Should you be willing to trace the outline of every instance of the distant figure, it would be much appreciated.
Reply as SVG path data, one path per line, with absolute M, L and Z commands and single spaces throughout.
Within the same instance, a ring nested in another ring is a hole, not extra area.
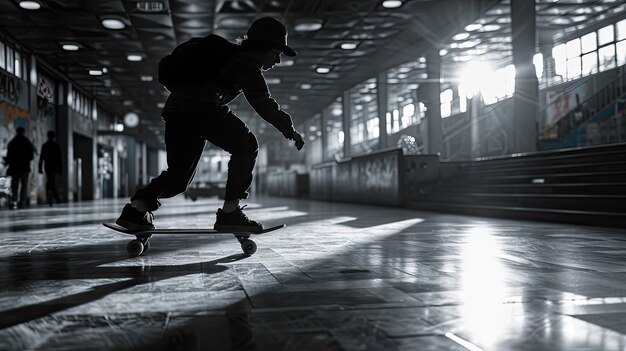
M 260 116 L 276 128 L 288 139 L 294 140 L 298 151 L 305 145 L 302 135 L 294 129 L 291 116 L 282 110 L 276 101 L 270 95 L 263 73 L 281 61 L 281 54 L 293 57 L 298 54 L 287 45 L 287 29 L 278 21 L 268 16 L 254 21 L 241 42 L 237 45 L 225 42 L 234 48 L 223 64 L 209 67 L 215 71 L 214 78 L 203 81 L 167 86 L 171 93 L 162 111 L 162 117 L 165 123 L 165 138 L 168 168 L 150 182 L 145 188 L 138 190 L 124 208 L 116 223 L 130 230 L 154 229 L 152 212 L 160 207 L 159 198 L 168 198 L 184 192 L 192 180 L 207 141 L 232 154 L 228 166 L 228 176 L 223 207 L 217 210 L 217 219 L 214 225 L 215 230 L 234 231 L 259 231 L 263 229 L 262 224 L 248 218 L 242 210 L 245 206 L 239 206 L 240 199 L 246 199 L 253 177 L 253 172 L 259 147 L 255 136 L 227 105 L 243 92 L 246 99 Z M 213 50 L 214 55 L 219 55 L 221 50 Z M 213 36 L 219 40 L 225 41 L 222 37 Z
M 12 177 L 11 187 L 12 191 L 12 198 L 8 208 L 12 209 L 17 205 L 18 208 L 22 208 L 28 204 L 27 198 L 28 194 L 28 182 L 31 169 L 30 164 L 34 157 L 34 147 L 30 141 L 25 135 L 25 129 L 21 127 L 16 128 L 17 135 L 8 143 L 6 162 L 8 166 L 7 175 Z M 19 190 L 19 198 L 18 195 L 18 188 Z
M 60 199 L 56 183 L 56 177 L 62 175 L 62 154 L 61 149 L 55 138 L 56 136 L 54 131 L 50 131 L 47 133 L 48 139 L 42 146 L 39 161 L 39 173 L 41 174 L 45 170 L 47 181 L 46 185 L 47 199 L 50 206 L 53 207 L 53 200 L 59 203 Z

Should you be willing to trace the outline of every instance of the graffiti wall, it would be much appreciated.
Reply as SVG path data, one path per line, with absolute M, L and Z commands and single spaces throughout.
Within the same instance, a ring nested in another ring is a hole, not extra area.
M 312 198 L 331 200 L 390 205 L 401 205 L 403 201 L 401 191 L 401 187 L 403 171 L 402 150 L 391 150 L 353 158 L 349 160 L 335 163 L 328 163 L 313 167 L 310 176 L 310 193 Z
M 31 116 L 29 110 L 28 87 L 26 82 L 5 72 L 0 70 L 0 156 L 4 157 L 7 153 L 7 146 L 9 142 L 16 134 L 16 128 L 21 126 L 25 128 L 28 134 L 31 128 Z M 6 165 L 0 162 L 0 176 L 6 175 Z

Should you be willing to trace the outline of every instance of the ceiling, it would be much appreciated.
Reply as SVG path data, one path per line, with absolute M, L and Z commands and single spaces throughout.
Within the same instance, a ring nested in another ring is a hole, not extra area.
M 156 80 L 156 68 L 159 60 L 181 42 L 213 32 L 232 40 L 243 34 L 254 19 L 264 16 L 272 16 L 284 22 L 289 30 L 289 45 L 300 53 L 294 60 L 288 60 L 266 73 L 271 93 L 299 124 L 332 102 L 345 90 L 385 69 L 419 58 L 428 47 L 448 50 L 442 58 L 444 64 L 459 61 L 458 57 L 478 54 L 500 60 L 511 60 L 509 0 L 404 0 L 402 7 L 391 9 L 383 8 L 381 0 L 157 0 L 147 1 L 125 0 L 39 0 L 43 6 L 37 10 L 26 10 L 19 7 L 18 0 L 0 0 L 0 31 L 7 33 L 50 66 L 63 73 L 99 100 L 101 105 L 120 118 L 128 111 L 138 112 L 145 127 L 159 123 L 160 107 L 168 95 Z M 624 9 L 625 1 L 537 0 L 537 28 L 557 34 L 564 34 Z M 239 98 L 230 106 L 250 123 L 257 123 L 244 99 Z M 112 30 L 103 28 L 100 20 L 112 16 L 121 19 L 126 25 L 125 29 Z M 312 31 L 296 31 L 297 26 L 307 22 L 319 22 L 322 28 Z M 79 43 L 80 49 L 76 51 L 64 51 L 61 46 L 65 42 Z M 88 70 L 107 68 L 107 73 L 97 77 L 88 75 Z M 140 55 L 144 60 L 133 63 L 126 58 L 130 54 Z M 450 38 L 462 32 L 468 32 L 468 38 L 456 41 Z M 315 68 L 321 65 L 331 68 L 327 74 L 316 73 Z M 342 43 L 355 43 L 357 48 L 351 50 L 341 49 Z M 472 23 L 483 26 L 470 31 L 463 28 Z M 311 88 L 303 89 L 302 83 L 308 84 Z M 159 128 L 149 128 L 157 134 Z

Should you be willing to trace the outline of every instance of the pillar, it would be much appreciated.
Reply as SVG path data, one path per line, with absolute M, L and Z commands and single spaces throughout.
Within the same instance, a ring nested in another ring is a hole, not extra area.
M 513 153 L 531 152 L 536 150 L 537 131 L 536 125 L 538 106 L 538 83 L 532 60 L 535 52 L 536 32 L 535 0 L 511 0 L 511 18 L 512 40 L 513 63 L 516 69 L 515 92 L 513 98 L 514 107 L 513 118 Z
M 428 82 L 422 84 L 426 100 L 425 104 L 427 109 L 426 113 L 427 129 L 427 153 L 432 154 L 441 154 L 443 148 L 440 97 L 441 89 L 441 62 L 438 48 L 430 46 L 427 50 L 426 57 Z
M 351 156 L 351 138 L 350 134 L 351 120 L 351 113 L 352 115 L 350 93 L 349 89 L 344 91 L 343 96 L 343 115 L 342 113 L 343 123 L 344 140 L 343 149 L 343 157 L 346 158 Z
M 386 114 L 388 102 L 387 77 L 386 71 L 385 71 L 378 74 L 377 79 L 377 106 L 379 126 L 379 149 L 385 149 L 389 147 L 388 142 L 388 136 L 386 126 Z

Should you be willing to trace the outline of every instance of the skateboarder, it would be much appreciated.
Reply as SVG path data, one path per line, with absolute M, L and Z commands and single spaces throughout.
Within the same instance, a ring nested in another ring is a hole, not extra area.
M 168 168 L 155 178 L 144 188 L 137 191 L 131 198 L 131 203 L 126 205 L 116 223 L 130 230 L 154 229 L 152 212 L 160 207 L 159 198 L 168 198 L 184 192 L 194 177 L 197 165 L 207 141 L 231 154 L 229 163 L 224 205 L 217 212 L 217 219 L 214 225 L 215 230 L 229 231 L 234 230 L 259 231 L 263 229 L 262 224 L 248 218 L 242 211 L 245 206 L 240 206 L 239 201 L 248 197 L 248 191 L 253 178 L 253 170 L 258 152 L 257 138 L 229 108 L 227 104 L 243 92 L 248 102 L 260 116 L 275 127 L 288 139 L 295 141 L 295 145 L 299 151 L 305 144 L 302 135 L 294 129 L 290 115 L 283 111 L 270 94 L 262 73 L 281 61 L 281 54 L 293 57 L 298 54 L 287 45 L 287 29 L 278 21 L 268 16 L 254 21 L 236 50 L 222 67 L 216 67 L 216 79 L 200 84 L 179 85 L 171 89 L 171 93 L 162 111 L 162 117 L 165 123 L 165 139 Z

